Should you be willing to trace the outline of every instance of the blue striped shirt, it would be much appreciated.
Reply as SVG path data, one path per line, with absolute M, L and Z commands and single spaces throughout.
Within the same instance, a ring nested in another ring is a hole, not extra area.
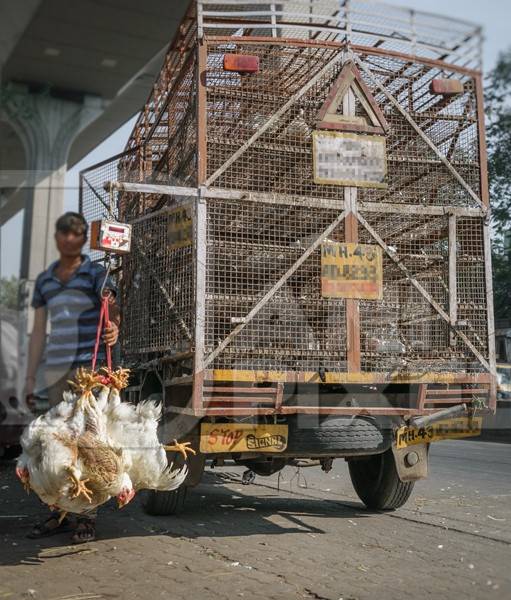
M 59 261 L 51 264 L 48 269 L 40 274 L 36 281 L 32 302 L 32 308 L 46 307 L 50 322 L 50 334 L 46 349 L 46 366 L 51 367 L 69 367 L 69 369 L 91 364 L 101 307 L 100 292 L 106 273 L 104 267 L 96 263 L 92 263 L 88 256 L 83 255 L 81 264 L 66 283 L 60 281 L 54 273 Z M 109 277 L 104 288 L 117 292 L 115 286 Z M 105 355 L 103 342 L 101 343 L 98 361 L 104 360 Z

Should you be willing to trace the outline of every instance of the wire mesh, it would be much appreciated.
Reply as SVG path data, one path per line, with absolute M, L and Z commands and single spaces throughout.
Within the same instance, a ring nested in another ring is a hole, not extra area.
M 252 201 L 235 202 L 224 200 L 215 200 L 208 202 L 206 304 L 206 353 L 211 352 L 251 310 L 288 270 L 336 217 L 339 210 L 283 205 L 262 204 Z M 317 249 L 304 264 L 285 283 L 217 358 L 211 366 L 226 369 L 295 369 L 316 371 L 321 367 L 340 372 L 346 370 L 345 300 L 334 301 L 321 297 L 320 268 L 320 253 Z M 341 241 L 345 238 L 341 227 L 332 233 L 331 240 Z
M 386 134 L 387 172 L 384 189 L 359 188 L 356 193 L 360 213 L 393 256 L 383 255 L 383 300 L 359 300 L 362 372 L 482 372 L 482 363 L 433 305 L 449 316 L 456 314 L 456 326 L 484 358 L 489 355 L 482 217 L 457 216 L 455 295 L 449 265 L 449 213 L 478 209 L 481 185 L 477 98 L 473 73 L 444 63 L 396 55 L 394 51 L 473 65 L 472 46 L 478 43 L 478 31 L 468 24 L 446 22 L 431 15 L 415 14 L 368 3 L 321 0 L 269 3 L 199 2 L 202 14 L 187 20 L 129 140 L 127 154 L 84 173 L 82 195 L 87 214 L 99 216 L 109 195 L 101 190 L 105 179 L 198 186 L 198 145 L 205 144 L 205 171 L 218 197 L 206 199 L 205 264 L 198 264 L 193 244 L 175 244 L 175 210 L 187 204 L 183 197 L 121 192 L 116 197 L 120 218 L 132 223 L 136 246 L 123 265 L 124 352 L 133 359 L 193 351 L 196 327 L 203 324 L 205 357 L 228 338 L 229 342 L 211 364 L 211 368 L 346 372 L 347 368 L 346 300 L 321 297 L 321 256 L 318 248 L 280 287 L 275 285 L 344 209 L 345 187 L 315 183 L 311 133 L 318 128 L 318 115 L 343 68 L 343 60 L 324 68 L 347 47 L 330 43 L 351 41 L 353 54 L 365 65 L 360 74 L 389 126 Z M 223 70 L 225 53 L 258 55 L 261 69 L 249 76 Z M 432 80 L 442 78 L 461 80 L 463 92 L 456 95 L 435 95 L 430 88 Z M 194 38 L 202 23 L 206 34 L 207 62 L 205 72 L 199 72 Z M 205 315 L 195 314 L 196 273 L 205 267 Z M 367 109 L 355 96 L 355 118 L 369 124 Z M 359 225 L 359 243 L 378 244 L 371 233 Z M 330 241 L 345 241 L 343 223 L 328 236 Z M 194 206 L 188 201 L 188 218 L 196 229 Z M 197 115 L 200 110 L 207 129 L 199 131 Z M 197 106 L 199 89 L 205 93 L 205 105 Z M 223 195 L 222 190 L 240 191 L 239 197 Z M 304 92 L 306 85 L 323 70 L 322 75 Z M 275 116 L 292 99 L 289 109 Z
M 268 36 L 329 42 L 348 42 L 355 45 L 375 46 L 385 51 L 405 53 L 430 59 L 440 59 L 450 63 L 479 68 L 481 59 L 481 31 L 479 27 L 469 22 L 397 6 L 373 0 L 282 0 L 275 2 L 260 0 L 248 2 L 209 0 L 198 0 L 198 5 L 203 14 L 202 18 L 204 31 L 208 36 L 232 36 L 237 35 Z

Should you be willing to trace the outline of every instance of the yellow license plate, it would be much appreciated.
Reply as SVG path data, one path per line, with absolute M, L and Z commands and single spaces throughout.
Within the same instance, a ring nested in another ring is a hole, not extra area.
M 263 425 L 228 423 L 201 423 L 200 450 L 203 453 L 248 452 L 280 453 L 286 449 L 288 437 L 288 425 Z
M 480 435 L 482 424 L 482 417 L 461 417 L 438 422 L 424 428 L 417 428 L 405 426 L 397 430 L 396 435 L 396 446 L 398 449 L 417 444 L 433 442 L 442 440 L 469 437 Z

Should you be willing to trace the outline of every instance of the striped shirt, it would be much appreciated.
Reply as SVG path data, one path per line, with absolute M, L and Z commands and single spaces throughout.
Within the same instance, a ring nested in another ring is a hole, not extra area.
M 106 273 L 104 267 L 96 263 L 92 263 L 88 256 L 82 255 L 82 263 L 67 282 L 60 281 L 54 273 L 59 261 L 51 264 L 48 269 L 40 274 L 36 281 L 32 302 L 32 308 L 46 307 L 50 322 L 50 334 L 46 349 L 46 367 L 66 367 L 70 369 L 91 364 L 101 307 L 100 292 Z M 109 277 L 104 288 L 117 292 L 115 286 Z M 99 361 L 103 360 L 105 355 L 103 342 L 100 346 Z

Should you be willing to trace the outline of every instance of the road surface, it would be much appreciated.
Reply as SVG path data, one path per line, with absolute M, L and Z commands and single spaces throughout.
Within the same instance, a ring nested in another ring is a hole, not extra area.
M 143 599 L 293 599 L 340 600 L 456 598 L 507 599 L 511 597 L 511 445 L 471 441 L 451 441 L 432 445 L 429 480 L 418 482 L 409 503 L 397 512 L 382 514 L 367 512 L 353 493 L 344 461 L 335 461 L 333 470 L 326 475 L 317 467 L 305 469 L 287 468 L 279 476 L 257 477 L 254 485 L 241 485 L 242 468 L 208 470 L 204 482 L 189 496 L 186 513 L 179 517 L 151 517 L 143 513 L 138 499 L 121 511 L 107 504 L 100 512 L 97 542 L 79 546 L 68 545 L 67 534 L 33 542 L 24 538 L 34 520 L 46 513 L 33 495 L 27 497 L 13 476 L 13 463 L 3 463 L 0 469 L 0 598 L 34 598 L 42 600 Z

